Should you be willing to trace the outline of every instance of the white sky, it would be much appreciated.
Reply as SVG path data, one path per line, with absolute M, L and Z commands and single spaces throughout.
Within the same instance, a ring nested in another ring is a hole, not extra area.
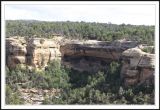
M 51 21 L 77 21 L 96 22 L 106 23 L 110 22 L 115 24 L 119 24 L 126 23 L 124 24 L 144 25 L 155 25 L 155 5 L 107 5 L 59 5 L 17 5 L 13 4 L 11 5 L 7 4 L 9 5 L 5 5 L 5 19 L 8 20 L 13 20 L 22 19 L 26 20 L 30 19 L 34 20 Z

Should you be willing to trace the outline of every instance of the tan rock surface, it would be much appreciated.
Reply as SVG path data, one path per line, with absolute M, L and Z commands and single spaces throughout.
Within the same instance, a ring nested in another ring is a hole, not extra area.
M 125 50 L 122 54 L 123 58 L 128 60 L 128 64 L 127 65 L 125 60 L 124 60 L 121 72 L 121 78 L 123 78 L 125 83 L 126 86 L 127 84 L 127 86 L 136 84 L 137 82 L 132 81 L 131 79 L 135 79 L 135 78 L 136 77 L 132 77 L 130 76 L 134 76 L 133 73 L 135 73 L 139 76 L 136 79 L 137 81 L 138 79 L 139 83 L 143 83 L 145 80 L 149 79 L 149 77 L 153 76 L 154 72 L 155 59 L 155 55 L 153 54 L 148 53 L 144 52 L 141 49 L 143 48 L 140 46 L 135 47 L 137 48 L 132 48 Z M 132 68 L 136 69 L 134 71 L 129 69 L 134 69 Z M 128 77 L 130 77 L 130 78 L 129 80 Z M 139 48 L 140 47 L 142 48 Z
M 26 39 L 22 37 L 15 37 L 11 38 L 6 38 L 6 60 L 7 66 L 13 68 L 18 64 L 25 64 L 38 68 L 43 68 L 47 66 L 48 62 L 49 62 L 55 59 L 62 59 L 61 63 L 77 70 L 82 71 L 89 71 L 91 72 L 106 68 L 107 65 L 113 61 L 117 61 L 119 62 L 122 58 L 121 78 L 125 80 L 126 84 L 124 85 L 132 85 L 138 83 L 137 81 L 143 82 L 143 81 L 149 77 L 154 74 L 155 59 L 155 55 L 142 51 L 143 48 L 147 48 L 146 46 L 138 45 L 136 42 L 123 40 L 118 40 L 113 42 L 109 42 L 92 40 L 75 40 L 65 39 L 61 37 L 56 37 L 52 39 L 38 38 L 34 38 Z
M 29 104 L 36 105 L 34 104 L 38 105 L 42 104 L 43 100 L 44 102 L 45 97 L 52 98 L 52 97 L 57 95 L 61 92 L 60 89 L 54 89 L 54 88 L 46 90 L 48 89 L 46 89 L 44 90 L 36 88 L 24 89 L 25 88 L 20 88 L 18 89 L 20 93 L 20 97 L 25 100 L 24 101 L 25 104 Z
M 6 38 L 6 62 L 9 67 L 13 68 L 17 65 L 15 64 L 25 64 L 26 62 L 26 56 L 27 52 L 26 47 L 26 42 L 24 38 L 19 38 L 15 37 L 17 38 Z
M 7 38 L 6 41 L 6 59 L 8 67 L 14 68 L 17 64 L 27 64 L 35 67 L 38 68 L 47 66 L 48 62 L 55 59 L 59 57 L 60 60 L 61 54 L 59 50 L 60 46 L 59 47 L 58 41 L 56 41 L 53 39 L 34 38 L 27 39 L 16 37 L 12 37 L 14 38 Z

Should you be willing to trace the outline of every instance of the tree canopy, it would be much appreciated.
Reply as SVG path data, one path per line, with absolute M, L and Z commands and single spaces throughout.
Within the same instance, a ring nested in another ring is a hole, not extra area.
M 115 24 L 107 23 L 85 22 L 72 22 L 68 21 L 64 22 L 52 22 L 46 21 L 26 20 L 6 20 L 6 37 L 15 36 L 24 36 L 31 37 L 35 35 L 37 36 L 35 37 L 42 37 L 51 38 L 53 34 L 60 35 L 61 35 L 67 38 L 86 39 L 93 39 L 105 41 L 112 41 L 118 39 L 123 39 L 134 40 L 138 41 L 142 43 L 151 44 L 153 44 L 154 40 L 154 36 L 155 26 L 136 25 L 124 24 L 119 25 Z
M 154 86 L 144 86 L 124 88 L 122 83 L 119 77 L 120 73 L 120 64 L 115 62 L 112 62 L 109 66 L 109 71 L 100 71 L 96 73 L 80 72 L 77 71 L 72 69 L 68 69 L 62 66 L 57 62 L 51 62 L 48 67 L 47 70 L 39 71 L 34 70 L 36 69 L 31 70 L 25 69 L 18 66 L 14 69 L 8 70 L 10 69 L 6 68 L 6 103 L 9 104 L 24 104 L 24 100 L 20 97 L 21 95 L 19 91 L 18 92 L 18 88 L 29 88 L 48 89 L 55 88 L 63 90 L 59 93 L 58 97 L 56 96 L 46 97 L 42 104 L 53 104 L 51 105 L 58 104 L 154 104 Z M 21 83 L 23 85 L 18 85 Z

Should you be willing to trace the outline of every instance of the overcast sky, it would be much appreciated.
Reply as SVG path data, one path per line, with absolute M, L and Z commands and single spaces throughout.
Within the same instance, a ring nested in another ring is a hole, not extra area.
M 92 5 L 43 5 L 15 5 L 11 4 L 13 5 L 5 5 L 5 19 L 8 20 L 26 19 L 25 20 L 31 19 L 33 20 L 52 21 L 77 21 L 96 22 L 106 23 L 110 22 L 115 24 L 119 24 L 126 23 L 124 24 L 144 25 L 155 25 L 155 5 Z

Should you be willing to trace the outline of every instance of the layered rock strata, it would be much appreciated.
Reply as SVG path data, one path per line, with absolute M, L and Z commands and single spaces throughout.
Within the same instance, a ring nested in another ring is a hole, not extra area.
M 113 61 L 119 61 L 120 58 L 123 51 L 129 48 L 137 46 L 137 44 L 136 42 L 128 41 L 122 41 L 108 42 L 92 40 L 87 40 L 89 41 L 81 41 L 83 42 L 73 41 L 69 42 L 64 45 L 61 45 L 60 52 L 61 50 L 62 56 L 62 64 L 67 65 L 67 67 L 71 67 L 79 71 L 98 72 L 96 71 L 107 69 L 107 65 Z
M 7 38 L 6 41 L 6 61 L 7 65 L 9 68 L 13 68 L 18 64 L 25 64 L 29 65 L 33 67 L 39 68 L 43 68 L 43 67 L 47 66 L 48 62 L 55 59 L 61 59 L 60 47 L 58 43 L 53 39 L 32 38 L 28 39 L 21 38 L 17 38 L 13 37 L 15 38 Z
M 47 66 L 48 62 L 57 58 L 61 58 L 61 54 L 59 50 L 59 46 L 54 40 L 50 39 L 46 40 L 48 39 L 35 38 L 33 39 L 29 39 L 27 47 L 27 63 L 32 65 L 33 66 L 37 68 L 39 68 Z
M 6 63 L 8 67 L 13 68 L 14 68 L 16 64 L 26 64 L 26 57 L 27 51 L 26 46 L 27 48 L 26 40 L 23 38 L 18 38 L 12 37 L 14 38 L 10 38 L 6 39 Z
M 140 84 L 151 78 L 153 79 L 154 75 L 154 67 L 155 55 L 151 53 L 147 53 L 143 51 L 142 50 L 147 47 L 146 46 L 138 45 L 138 43 L 131 41 L 120 40 L 112 42 L 108 42 L 92 40 L 82 41 L 65 39 L 61 37 L 56 37 L 52 39 L 36 38 L 31 38 L 27 39 L 20 37 L 13 37 L 9 38 L 6 38 L 6 63 L 9 68 L 13 68 L 18 64 L 24 64 L 37 68 L 42 68 L 46 67 L 49 62 L 55 59 L 60 59 L 62 64 L 69 68 L 72 68 L 79 71 L 98 72 L 96 71 L 107 69 L 108 65 L 113 61 L 118 61 L 116 62 L 122 63 L 121 74 L 121 79 L 123 79 L 126 86 L 138 84 Z
M 121 69 L 121 79 L 124 79 L 124 84 L 127 86 L 134 85 L 138 83 L 141 84 L 145 82 L 146 81 L 152 81 L 154 80 L 155 64 L 154 65 L 155 61 L 155 56 L 154 54 L 150 54 L 142 51 L 140 48 L 136 47 L 135 48 L 131 48 L 127 50 L 125 50 L 122 54 L 123 60 L 122 60 L 123 62 L 122 63 L 123 65 Z

